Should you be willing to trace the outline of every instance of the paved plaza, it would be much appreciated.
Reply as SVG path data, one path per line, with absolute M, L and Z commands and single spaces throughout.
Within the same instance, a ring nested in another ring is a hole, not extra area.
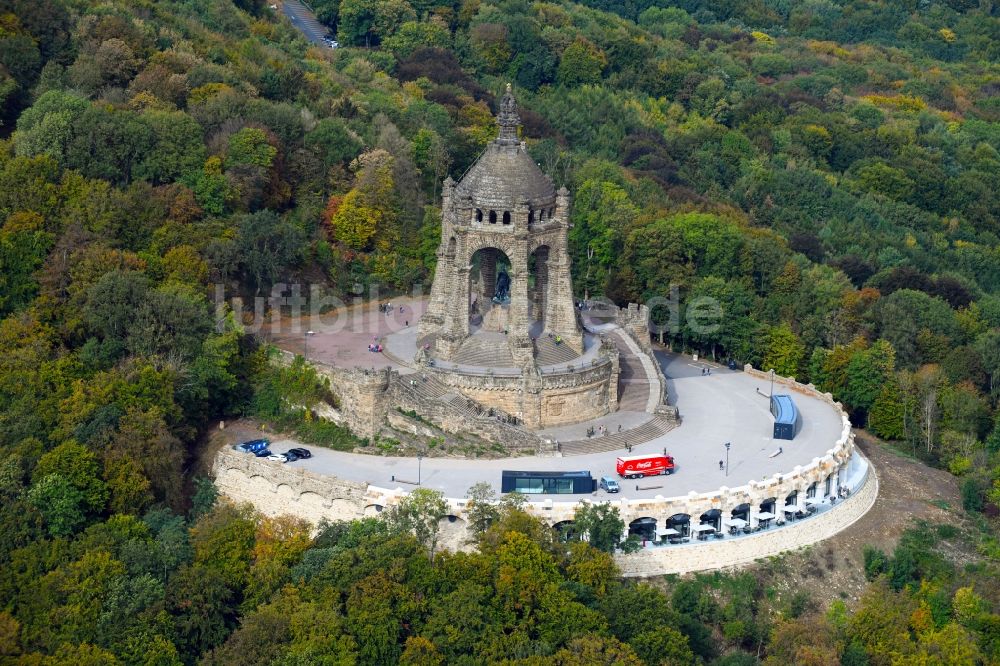
M 632 454 L 666 451 L 675 457 L 678 471 L 670 476 L 622 482 L 622 493 L 614 497 L 598 491 L 595 496 L 611 498 L 646 498 L 678 496 L 692 491 L 705 492 L 724 486 L 734 487 L 803 466 L 832 449 L 842 430 L 841 418 L 832 406 L 818 399 L 797 393 L 792 395 L 802 415 L 802 429 L 794 441 L 774 440 L 768 400 L 769 382 L 711 363 L 712 373 L 706 377 L 701 371 L 706 365 L 687 356 L 658 352 L 657 357 L 667 375 L 671 402 L 680 409 L 683 425 L 652 441 L 634 447 Z M 450 497 L 463 497 L 470 486 L 483 480 L 499 490 L 501 470 L 589 470 L 593 476 L 614 475 L 616 452 L 564 457 L 521 457 L 512 459 L 478 460 L 380 457 L 331 451 L 313 446 L 313 458 L 288 464 L 386 488 L 412 489 L 415 485 L 392 480 L 417 481 Z M 728 478 L 718 463 L 726 458 L 725 442 L 731 442 Z M 289 439 L 273 443 L 272 450 L 281 451 L 300 444 Z M 549 498 L 568 502 L 580 498 L 575 495 L 558 495 Z M 614 414 L 599 420 L 616 428 Z M 768 457 L 780 447 L 784 450 L 779 456 Z
M 346 368 L 358 367 L 379 369 L 387 367 L 395 367 L 404 373 L 411 371 L 387 354 L 370 352 L 367 345 L 380 344 L 386 347 L 390 337 L 415 341 L 405 350 L 410 354 L 404 361 L 412 362 L 415 345 L 416 323 L 423 313 L 426 305 L 426 298 L 399 297 L 343 307 L 310 320 L 310 316 L 303 316 L 297 321 L 287 316 L 269 328 L 269 341 L 281 348 L 297 354 L 307 353 L 309 360 Z M 391 312 L 379 312 L 379 305 L 391 302 Z M 307 330 L 313 330 L 313 335 L 306 337 Z

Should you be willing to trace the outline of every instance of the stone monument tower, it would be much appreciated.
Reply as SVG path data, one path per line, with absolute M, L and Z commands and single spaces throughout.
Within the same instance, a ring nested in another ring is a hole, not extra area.
M 520 122 L 516 103 L 509 83 L 498 112 L 499 134 L 457 184 L 449 177 L 444 181 L 442 207 L 442 234 L 428 308 L 419 324 L 419 338 L 436 359 L 451 360 L 468 341 L 480 335 L 479 345 L 508 345 L 511 366 L 521 369 L 534 365 L 534 342 L 543 336 L 580 354 L 585 346 L 573 301 L 567 241 L 569 225 L 570 193 L 563 187 L 557 193 L 550 179 L 537 166 L 518 137 Z

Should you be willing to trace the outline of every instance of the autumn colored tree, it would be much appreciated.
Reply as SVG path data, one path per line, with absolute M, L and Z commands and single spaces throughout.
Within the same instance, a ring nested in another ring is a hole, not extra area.
M 560 84 L 568 86 L 575 86 L 585 84 L 594 84 L 600 81 L 602 72 L 607 64 L 607 59 L 604 53 L 592 43 L 585 38 L 579 37 L 564 50 L 560 59 L 557 77 Z
M 441 520 L 445 518 L 448 510 L 443 494 L 438 491 L 424 488 L 417 488 L 402 501 L 392 507 L 386 519 L 393 530 L 411 533 L 427 550 L 429 558 L 433 560 L 436 551 Z
M 338 33 L 345 42 L 350 44 L 368 46 L 376 45 L 392 35 L 405 23 L 416 18 L 412 6 L 405 0 L 341 0 L 338 17 Z
M 582 503 L 574 515 L 574 527 L 585 537 L 592 547 L 608 553 L 613 553 L 618 547 L 622 540 L 622 535 L 625 527 L 617 508 L 605 503 L 596 504 Z
M 786 323 L 770 329 L 764 342 L 763 357 L 763 369 L 772 370 L 779 376 L 796 376 L 799 372 L 804 355 L 804 347 L 797 336 Z
M 386 248 L 395 236 L 397 213 L 394 199 L 392 173 L 393 159 L 386 151 L 376 150 L 361 155 L 352 165 L 357 171 L 355 187 L 344 196 L 330 221 L 334 240 L 354 250 L 370 251 L 375 249 L 377 243 Z

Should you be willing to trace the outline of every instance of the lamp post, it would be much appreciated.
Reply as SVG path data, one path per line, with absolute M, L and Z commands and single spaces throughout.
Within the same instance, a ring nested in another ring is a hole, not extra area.
M 304 358 L 307 363 L 309 359 L 308 352 L 308 341 L 309 337 L 314 335 L 314 333 L 311 329 L 305 332 L 304 339 Z
M 770 393 L 769 398 L 773 398 L 773 394 L 774 374 L 774 370 L 773 367 L 770 371 L 770 381 L 771 379 L 770 388 Z
M 731 442 L 725 442 L 726 454 L 726 470 L 725 474 L 728 478 L 729 466 L 729 455 L 731 444 Z
M 421 480 L 421 473 L 423 453 L 419 451 L 417 455 L 418 465 L 418 486 L 422 485 Z

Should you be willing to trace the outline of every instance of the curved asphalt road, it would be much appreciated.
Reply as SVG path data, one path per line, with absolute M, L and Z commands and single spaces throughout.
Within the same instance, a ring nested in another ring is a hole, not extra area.
M 325 46 L 324 38 L 331 36 L 328 29 L 318 21 L 313 13 L 298 0 L 284 0 L 281 4 L 281 11 L 302 34 L 311 42 L 316 45 Z
M 677 470 L 673 475 L 636 481 L 621 480 L 622 493 L 614 497 L 598 491 L 597 495 L 618 498 L 649 499 L 659 495 L 667 497 L 714 490 L 722 486 L 734 487 L 778 473 L 790 473 L 795 466 L 808 464 L 831 449 L 841 434 L 842 423 L 838 412 L 826 402 L 797 393 L 792 394 L 804 421 L 801 431 L 793 442 L 774 440 L 771 436 L 773 424 L 766 395 L 769 389 L 767 382 L 714 365 L 711 376 L 701 375 L 702 363 L 674 354 L 656 353 L 668 379 L 671 401 L 678 406 L 683 419 L 682 425 L 655 440 L 633 447 L 633 454 L 667 451 L 676 458 Z M 596 479 L 603 475 L 613 475 L 618 451 L 579 456 L 557 457 L 525 457 L 495 460 L 425 458 L 419 465 L 421 485 L 434 488 L 453 498 L 464 498 L 469 487 L 482 480 L 490 483 L 499 491 L 501 470 L 589 470 Z M 416 486 L 392 480 L 392 476 L 412 482 L 418 481 L 418 461 L 408 457 L 380 457 L 332 451 L 312 446 L 313 458 L 286 464 L 382 487 L 411 489 Z M 731 442 L 729 475 L 719 469 L 719 461 L 725 459 L 724 443 Z M 274 441 L 270 450 L 280 452 L 301 444 L 292 440 Z M 579 495 L 532 496 L 533 500 L 546 499 L 576 501 Z M 772 458 L 768 456 L 781 446 L 784 453 Z

